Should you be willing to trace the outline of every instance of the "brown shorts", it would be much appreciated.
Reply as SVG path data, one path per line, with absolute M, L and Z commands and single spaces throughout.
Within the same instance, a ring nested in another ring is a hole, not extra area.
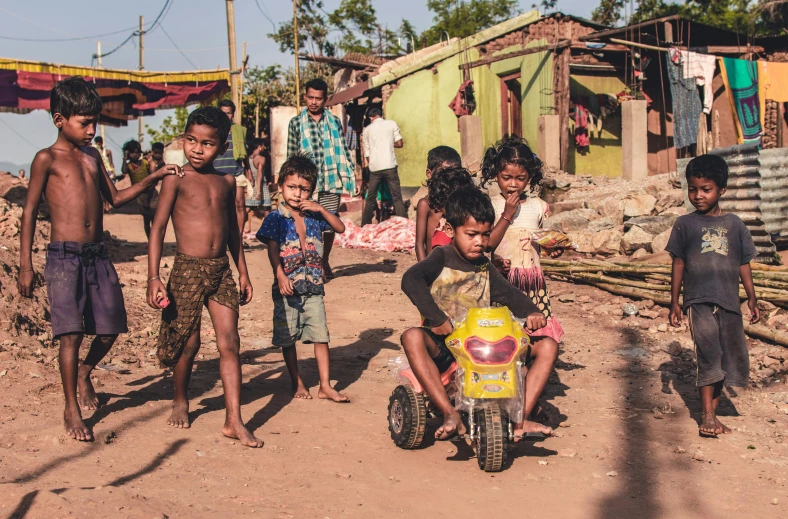
M 177 363 L 188 340 L 200 327 L 203 306 L 206 306 L 209 299 L 238 312 L 240 295 L 234 282 L 228 256 L 212 259 L 192 257 L 178 253 L 175 258 L 168 285 L 169 306 L 163 311 L 162 322 L 158 338 L 157 357 L 164 366 L 172 366 Z
M 155 188 L 151 188 L 140 195 L 137 199 L 138 206 L 141 214 L 144 216 L 153 217 L 157 208 L 159 195 Z

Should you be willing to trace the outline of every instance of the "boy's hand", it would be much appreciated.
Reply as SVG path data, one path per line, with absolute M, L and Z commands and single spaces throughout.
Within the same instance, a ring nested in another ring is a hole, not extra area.
M 149 306 L 157 310 L 163 309 L 158 305 L 158 300 L 167 295 L 166 288 L 160 279 L 154 279 L 148 282 L 147 297 L 147 302 Z
M 439 336 L 446 336 L 451 334 L 453 330 L 453 327 L 449 318 L 443 323 L 436 327 L 431 327 L 431 331 L 435 334 Z
M 239 280 L 240 304 L 245 305 L 252 301 L 253 294 L 253 289 L 250 280 L 248 276 L 241 276 Z
M 20 269 L 20 272 L 17 283 L 18 293 L 23 297 L 30 298 L 33 296 L 34 282 L 34 272 L 32 269 L 24 270 Z
M 751 324 L 755 324 L 759 322 L 761 317 L 759 308 L 757 302 L 757 300 L 753 298 L 748 300 L 748 306 L 750 310 L 751 314 L 751 321 L 750 319 Z
M 303 212 L 307 211 L 315 213 L 321 213 L 324 208 L 320 204 L 315 201 L 311 200 L 305 200 L 300 203 L 299 209 Z
M 520 193 L 516 192 L 512 192 L 506 196 L 505 208 L 502 214 L 507 218 L 512 219 L 516 213 L 519 207 L 520 203 Z
M 166 176 L 176 174 L 181 178 L 184 176 L 184 172 L 180 166 L 173 164 L 167 164 L 157 170 L 154 174 L 157 178 L 161 179 Z
M 673 303 L 670 308 L 669 319 L 670 325 L 676 327 L 680 327 L 682 320 L 682 312 L 680 307 L 677 303 Z
M 292 296 L 294 292 L 292 280 L 289 279 L 286 275 L 282 274 L 283 275 L 277 275 L 277 279 L 279 290 L 281 295 L 286 296 Z
M 502 258 L 497 256 L 493 259 L 493 263 L 496 268 L 503 276 L 507 277 L 511 269 L 511 260 Z
M 540 329 L 546 327 L 546 318 L 543 313 L 539 312 L 535 312 L 526 316 L 525 324 L 526 330 L 532 332 Z

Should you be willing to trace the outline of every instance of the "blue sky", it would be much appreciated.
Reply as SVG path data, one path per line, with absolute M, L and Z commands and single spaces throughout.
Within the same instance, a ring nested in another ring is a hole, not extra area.
M 101 38 L 103 52 L 109 51 L 128 36 L 141 14 L 149 24 L 161 10 L 165 0 L 139 0 L 135 2 L 72 0 L 36 0 L 25 2 L 0 0 L 0 36 L 47 39 L 89 36 L 129 29 L 125 32 Z M 191 70 L 194 65 L 203 69 L 226 68 L 228 63 L 225 3 L 221 0 L 174 0 L 160 28 L 145 36 L 145 68 L 151 70 Z M 272 31 L 272 25 L 256 4 L 277 24 L 292 17 L 292 3 L 287 0 L 235 0 L 236 30 L 240 63 L 241 42 L 246 41 L 251 65 L 292 64 L 292 55 L 280 53 L 276 44 L 266 36 Z M 46 111 L 36 111 L 25 115 L 0 113 L 0 162 L 10 162 L 27 166 L 38 149 L 51 145 L 57 136 Z M 19 42 L 0 39 L 0 56 L 75 65 L 90 65 L 92 56 L 96 51 L 96 39 L 67 42 Z M 394 30 L 405 16 L 421 31 L 431 25 L 431 14 L 427 9 L 425 0 L 372 0 L 380 21 L 385 22 Z M 108 68 L 131 69 L 138 67 L 136 39 L 110 56 L 103 58 L 103 66 Z M 137 124 L 134 120 L 128 128 L 106 128 L 107 143 L 117 158 L 121 156 L 119 145 L 129 138 L 136 137 Z M 559 0 L 558 9 L 569 14 L 587 17 L 597 1 Z M 169 113 L 163 111 L 144 121 L 154 127 Z M 338 7 L 340 0 L 324 0 L 325 9 L 329 11 Z M 533 1 L 520 0 L 521 10 L 529 10 Z M 189 59 L 177 51 L 167 34 Z

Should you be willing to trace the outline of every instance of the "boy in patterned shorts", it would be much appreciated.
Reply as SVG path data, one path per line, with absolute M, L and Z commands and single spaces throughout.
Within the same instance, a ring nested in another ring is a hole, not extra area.
M 189 428 L 187 389 L 195 357 L 199 349 L 202 307 L 207 306 L 216 334 L 227 416 L 221 433 L 250 447 L 260 447 L 264 445 L 243 424 L 240 408 L 241 370 L 239 355 L 238 305 L 248 303 L 252 297 L 252 288 L 248 275 L 235 208 L 236 179 L 232 174 L 222 173 L 214 169 L 214 160 L 227 148 L 230 120 L 216 107 L 200 107 L 189 115 L 184 134 L 184 153 L 189 163 L 183 168 L 184 176 L 179 182 L 163 182 L 158 209 L 150 232 L 147 303 L 154 308 L 164 308 L 158 342 L 157 356 L 164 366 L 174 366 L 174 392 L 173 411 L 167 423 L 178 428 Z M 158 275 L 164 235 L 171 215 L 176 235 L 177 252 L 166 290 Z M 239 271 L 240 296 L 232 275 L 227 254 L 228 248 Z

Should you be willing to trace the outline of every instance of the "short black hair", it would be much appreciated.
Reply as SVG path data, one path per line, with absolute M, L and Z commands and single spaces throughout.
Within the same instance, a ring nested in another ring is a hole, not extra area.
M 378 107 L 372 107 L 368 112 L 368 116 L 369 118 L 376 117 L 382 117 L 383 113 L 382 109 Z
M 134 139 L 130 139 L 124 143 L 122 147 L 122 151 L 127 152 L 139 151 L 142 152 L 141 143 Z
M 461 167 L 462 163 L 461 157 L 457 151 L 449 146 L 442 145 L 434 148 L 428 152 L 427 163 L 427 167 L 433 174 L 442 169 L 453 167 Z
M 164 144 L 160 142 L 155 142 L 151 144 L 151 150 L 159 150 L 163 151 L 164 149 Z
M 433 211 L 442 211 L 450 194 L 455 190 L 462 187 L 470 186 L 474 186 L 472 177 L 466 169 L 461 167 L 451 167 L 453 168 L 440 169 L 437 173 L 433 174 L 427 182 L 428 193 L 427 198 L 429 206 Z
M 103 144 L 104 141 L 102 137 L 101 136 L 97 136 L 94 138 L 94 142 L 96 143 Z
M 278 185 L 283 186 L 286 178 L 292 175 L 296 175 L 300 178 L 307 180 L 311 186 L 311 193 L 316 187 L 318 172 L 317 166 L 309 156 L 302 152 L 298 152 L 285 161 L 280 170 L 278 180 Z
M 328 87 L 327 83 L 323 80 L 319 78 L 315 78 L 307 82 L 304 86 L 304 91 L 305 93 L 310 89 L 323 92 L 325 98 L 327 98 Z
M 219 141 L 222 146 L 226 143 L 230 129 L 232 124 L 225 113 L 216 107 L 210 106 L 203 106 L 191 112 L 188 117 L 184 131 L 186 131 L 193 125 L 202 125 L 211 127 L 217 130 Z
M 228 99 L 221 99 L 217 104 L 217 108 L 221 109 L 223 107 L 230 107 L 233 113 L 233 115 L 236 111 L 236 106 L 235 104 L 232 100 Z
M 482 187 L 492 180 L 509 165 L 519 166 L 525 170 L 530 177 L 529 181 L 532 193 L 543 179 L 544 174 L 543 170 L 544 166 L 542 162 L 522 138 L 515 136 L 507 136 L 497 144 L 488 148 L 482 162 Z
M 444 211 L 444 216 L 447 222 L 455 229 L 465 224 L 469 217 L 473 217 L 478 223 L 494 223 L 495 215 L 491 201 L 488 195 L 484 193 L 476 187 L 466 186 L 458 189 L 451 193 L 446 203 Z
M 710 154 L 705 154 L 694 158 L 687 164 L 686 171 L 686 177 L 688 181 L 691 177 L 698 178 L 705 178 L 714 181 L 718 188 L 722 189 L 727 187 L 729 172 L 728 164 L 722 157 Z
M 73 76 L 60 81 L 52 88 L 50 96 L 50 114 L 59 113 L 67 119 L 75 115 L 90 116 L 95 116 L 100 114 L 103 106 L 103 103 L 93 84 L 87 82 L 80 76 Z

